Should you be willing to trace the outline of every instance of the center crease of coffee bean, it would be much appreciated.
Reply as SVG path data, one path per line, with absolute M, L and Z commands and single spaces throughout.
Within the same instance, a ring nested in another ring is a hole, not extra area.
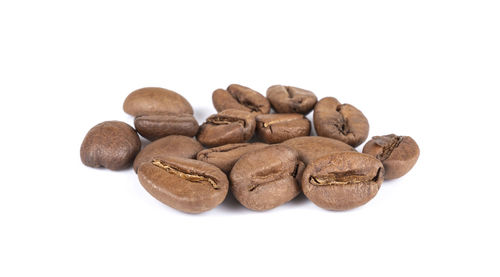
M 332 172 L 325 175 L 314 176 L 310 176 L 309 181 L 312 184 L 318 186 L 337 186 L 348 185 L 363 184 L 367 184 L 371 182 L 376 182 L 378 179 L 382 168 L 379 168 L 375 177 L 372 177 L 354 172 L 355 171 L 336 172 Z
M 256 106 L 244 99 L 240 99 L 238 96 L 233 93 L 229 92 L 234 99 L 240 104 L 247 107 L 248 108 L 253 112 L 257 112 L 260 111 L 260 107 L 258 106 Z
M 219 125 L 228 125 L 233 123 L 237 123 L 243 126 L 244 127 L 246 126 L 246 122 L 244 120 L 236 118 L 224 117 L 213 117 L 215 118 L 211 118 L 207 119 L 207 122 L 212 124 Z
M 283 123 L 297 120 L 297 118 L 294 118 L 290 119 L 281 119 L 268 122 L 264 122 L 263 125 L 264 128 L 266 128 L 274 124 L 279 123 Z
M 383 150 L 381 154 L 377 155 L 377 157 L 375 157 L 381 161 L 384 161 L 389 158 L 393 151 L 399 146 L 403 139 L 403 137 L 401 136 L 395 136 L 397 137 L 393 137 L 390 142 L 384 145 L 381 146 L 383 146 Z
M 216 183 L 212 178 L 201 175 L 193 174 L 184 172 L 180 169 L 171 166 L 160 160 L 154 160 L 153 159 L 152 164 L 162 169 L 171 174 L 173 174 L 191 182 L 207 182 L 215 189 L 219 189 L 219 187 Z
M 288 174 L 284 173 L 286 174 L 276 174 L 275 177 L 270 180 L 266 182 L 260 183 L 255 183 L 250 185 L 248 189 L 250 191 L 252 191 L 256 189 L 257 187 L 272 183 L 279 179 L 285 178 L 284 177 Z M 297 163 L 294 168 L 294 169 L 289 175 L 295 178 L 298 172 L 299 164 L 300 163 Z M 265 175 L 264 177 L 266 177 Z

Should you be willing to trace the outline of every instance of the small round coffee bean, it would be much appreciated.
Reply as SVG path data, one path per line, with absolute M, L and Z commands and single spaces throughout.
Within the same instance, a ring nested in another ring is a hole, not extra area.
M 215 109 L 219 112 L 229 109 L 235 109 L 249 112 L 268 113 L 270 112 L 270 104 L 266 97 L 255 91 L 247 87 L 235 84 L 231 84 L 226 90 L 220 89 L 215 90 L 212 95 L 212 99 Z
M 301 114 L 293 113 L 295 114 L 262 114 L 256 116 L 256 134 L 261 140 L 267 143 L 279 143 L 292 138 L 303 136 L 307 136 L 310 134 L 311 126 L 310 121 Z
M 170 114 L 168 115 L 151 115 L 139 116 L 135 118 L 134 123 L 136 130 L 145 138 L 151 141 L 171 135 L 181 135 L 191 137 L 195 136 L 197 134 L 199 127 L 198 123 L 192 114 Z
M 363 149 L 363 153 L 369 154 L 380 160 L 384 166 L 385 170 L 385 175 L 384 177 L 386 180 L 398 178 L 408 173 L 415 164 L 418 159 L 420 152 L 418 145 L 410 136 L 397 136 L 393 134 L 389 135 L 381 136 L 376 136 L 366 143 Z
M 299 157 L 306 165 L 315 160 L 319 158 L 336 152 L 340 152 L 351 151 L 356 152 L 356 150 L 351 146 L 341 141 L 324 137 L 312 136 L 304 136 L 290 139 L 283 142 L 282 144 L 286 145 L 294 149 L 299 153 Z
M 114 170 L 124 169 L 130 166 L 141 147 L 141 143 L 139 137 L 134 129 L 126 123 L 118 121 L 107 121 L 99 124 L 89 130 L 82 143 L 80 150 L 80 154 L 82 163 L 90 167 L 102 167 Z
M 381 162 L 372 156 L 365 154 L 354 152 L 340 152 L 322 157 L 310 163 L 304 171 L 302 178 L 302 189 L 307 198 L 308 198 L 318 206 L 328 210 L 346 210 L 358 207 L 366 203 L 376 195 L 384 178 L 384 168 Z
M 232 192 L 235 197 L 241 204 L 249 209 L 259 211 L 268 210 L 281 205 L 295 198 L 301 192 L 299 182 L 304 166 L 303 162 L 298 159 L 298 153 L 293 149 L 283 145 L 273 145 L 244 155 L 237 161 L 230 173 L 230 187 Z
M 289 86 L 275 85 L 268 88 L 266 95 L 270 103 L 276 112 L 281 113 L 295 113 L 308 114 L 314 107 L 317 101 L 317 98 L 313 92 L 303 89 L 295 87 Z
M 197 160 L 203 161 L 214 165 L 221 169 L 221 170 L 227 174 L 229 174 L 232 168 L 238 159 L 243 155 L 249 152 L 253 152 L 257 150 L 268 146 L 268 144 L 260 143 L 238 143 L 234 144 L 227 144 L 222 146 L 206 149 L 198 152 L 197 156 Z
M 350 104 L 342 104 L 336 99 L 332 97 L 327 97 L 320 100 L 315 106 L 313 119 L 315 129 L 318 135 L 335 139 L 342 141 L 354 147 L 358 146 L 365 141 L 368 136 L 369 128 L 369 123 L 363 113 Z
M 156 87 L 146 87 L 134 91 L 128 95 L 124 102 L 123 107 L 125 112 L 133 116 L 160 114 L 193 114 L 193 109 L 189 102 L 181 95 L 173 91 Z
M 198 141 L 204 145 L 210 147 L 220 146 L 225 144 L 246 142 L 251 139 L 254 134 L 255 128 L 255 115 L 249 112 L 246 112 L 241 110 L 229 109 L 208 117 L 205 123 L 201 125 L 197 137 Z
M 168 157 L 173 156 L 191 159 L 195 158 L 197 153 L 203 149 L 203 147 L 196 139 L 189 137 L 177 135 L 172 135 L 156 140 L 149 144 L 141 150 L 135 159 L 133 166 L 136 173 L 141 164 L 149 162 L 154 158 L 158 158 L 163 159 Z
M 143 164 L 139 167 L 138 174 L 139 180 L 143 187 L 154 197 L 161 202 L 175 209 L 188 213 L 200 213 L 212 209 L 222 203 L 226 196 L 228 191 L 228 180 L 226 175 L 218 168 L 210 164 L 195 160 L 171 156 L 163 159 L 154 158 L 149 162 Z

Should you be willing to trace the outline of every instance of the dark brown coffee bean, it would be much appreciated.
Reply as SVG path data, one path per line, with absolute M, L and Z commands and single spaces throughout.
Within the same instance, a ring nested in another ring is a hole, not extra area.
M 161 88 L 155 87 L 146 87 L 134 91 L 128 95 L 124 102 L 123 107 L 124 111 L 129 114 L 135 116 L 143 115 L 164 114 L 172 113 L 175 114 L 193 114 L 193 109 L 189 102 L 182 96 L 176 92 Z
M 133 166 L 136 173 L 141 164 L 149 162 L 154 158 L 164 159 L 170 156 L 182 157 L 183 158 L 194 159 L 199 151 L 203 150 L 203 146 L 199 142 L 193 138 L 189 137 L 176 135 L 172 135 L 156 140 L 145 147 L 139 153 L 135 159 Z
M 279 143 L 291 138 L 303 136 L 307 136 L 310 134 L 311 126 L 310 121 L 301 114 L 294 113 L 296 114 L 264 114 L 256 116 L 256 134 L 261 140 L 267 143 Z
M 298 159 L 298 153 L 293 149 L 283 145 L 273 145 L 244 155 L 237 161 L 230 173 L 231 186 L 231 190 L 237 200 L 244 206 L 250 209 L 260 211 L 272 209 L 285 203 L 296 197 L 300 192 L 299 180 L 305 164 Z
M 361 111 L 360 111 L 353 106 L 348 104 L 342 104 L 336 99 L 332 97 L 327 97 L 320 100 L 316 105 L 314 109 L 314 126 L 317 133 L 320 136 L 328 137 L 342 141 L 354 147 L 358 146 L 365 141 L 368 135 L 369 129 L 368 121 Z
M 195 160 L 171 156 L 163 159 L 154 159 L 149 162 L 143 164 L 139 167 L 138 176 L 141 184 L 151 195 L 161 202 L 171 207 L 184 212 L 191 213 L 200 213 L 212 209 L 222 203 L 226 196 L 228 191 L 228 180 L 226 175 L 218 168 L 210 164 Z
M 206 122 L 200 127 L 197 137 L 198 139 L 203 145 L 211 147 L 225 145 L 225 144 L 245 142 L 251 139 L 255 130 L 255 121 L 254 114 L 240 110 L 231 109 L 212 115 L 207 118 Z
M 314 107 L 317 101 L 317 99 L 314 93 L 310 91 L 295 87 L 289 86 L 275 85 L 268 88 L 267 93 L 267 97 L 275 111 L 279 113 L 295 113 L 308 114 Z
M 134 129 L 126 123 L 118 121 L 107 121 L 99 124 L 89 130 L 82 143 L 80 150 L 80 154 L 83 164 L 92 167 L 104 167 L 113 170 L 117 170 L 124 169 L 130 166 L 141 147 L 141 143 L 139 137 Z
M 215 109 L 219 112 L 229 109 L 235 109 L 249 112 L 268 113 L 270 112 L 270 105 L 268 100 L 264 96 L 257 92 L 247 87 L 235 84 L 231 84 L 226 90 L 218 89 L 213 92 L 212 98 Z
M 342 142 L 337 140 L 324 137 L 312 136 L 306 136 L 290 139 L 281 143 L 295 149 L 299 154 L 300 159 L 306 164 L 308 164 L 317 159 L 323 156 L 329 155 L 336 152 L 340 152 L 351 151 L 356 152 L 356 150 L 351 146 Z
M 354 152 L 338 152 L 318 159 L 309 164 L 304 171 L 302 178 L 302 189 L 307 198 L 308 198 L 318 206 L 328 210 L 346 210 L 358 207 L 366 203 L 376 195 L 384 178 L 384 169 L 382 163 L 370 155 Z
M 253 152 L 257 150 L 268 146 L 268 144 L 260 143 L 238 143 L 234 144 L 229 144 L 200 151 L 197 155 L 197 160 L 203 161 L 215 165 L 227 174 L 229 174 L 233 166 L 240 157 L 245 154 L 249 152 Z
M 382 136 L 376 136 L 366 143 L 363 149 L 363 153 L 369 154 L 376 157 L 377 159 L 381 161 L 385 169 L 385 177 L 384 175 L 385 180 L 398 178 L 404 175 L 411 170 L 411 169 L 415 164 L 419 156 L 420 152 L 418 145 L 410 136 L 397 136 L 393 134 Z
M 136 117 L 134 123 L 136 129 L 143 137 L 151 141 L 171 135 L 181 135 L 191 137 L 195 136 L 197 134 L 199 126 L 193 115 L 189 114 L 170 114 L 168 115 L 148 115 Z

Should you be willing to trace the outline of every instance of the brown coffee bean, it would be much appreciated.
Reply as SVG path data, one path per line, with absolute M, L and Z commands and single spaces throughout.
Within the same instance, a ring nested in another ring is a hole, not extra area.
M 300 192 L 299 180 L 304 167 L 303 162 L 298 159 L 298 153 L 293 149 L 283 145 L 273 145 L 244 155 L 237 161 L 230 173 L 231 186 L 231 190 L 237 200 L 244 206 L 250 209 L 260 211 L 272 209 L 285 203 L 296 197 Z
M 323 156 L 329 155 L 336 152 L 340 152 L 351 151 L 356 152 L 356 150 L 351 146 L 342 142 L 337 140 L 324 137 L 312 136 L 306 136 L 302 137 L 293 138 L 283 142 L 282 144 L 286 145 L 296 150 L 299 154 L 300 158 L 306 165 L 319 158 Z
M 270 103 L 276 112 L 281 113 L 295 113 L 308 114 L 314 107 L 317 101 L 317 99 L 314 93 L 310 91 L 295 87 L 289 86 L 275 85 L 268 88 L 266 95 Z
M 318 206 L 328 210 L 346 210 L 358 207 L 366 203 L 376 195 L 384 178 L 384 168 L 381 162 L 370 155 L 354 152 L 339 152 L 326 156 L 322 157 L 310 163 L 304 171 L 302 178 L 302 189 L 307 198 L 308 198 Z
M 255 130 L 255 123 L 254 114 L 240 110 L 230 109 L 213 115 L 207 118 L 206 122 L 200 127 L 197 137 L 202 144 L 209 147 L 219 146 L 227 144 L 245 142 L 251 139 Z
M 173 91 L 156 87 L 146 87 L 134 91 L 128 95 L 124 102 L 123 107 L 124 111 L 129 114 L 134 116 L 160 114 L 193 114 L 193 109 L 189 102 L 181 95 Z
M 369 125 L 367 120 L 363 113 L 350 104 L 342 104 L 336 99 L 332 97 L 327 97 L 320 100 L 316 105 L 314 109 L 314 115 L 313 119 L 316 132 L 320 136 L 328 137 L 342 141 L 354 147 L 358 146 L 366 140 L 369 130 Z
M 296 114 L 262 114 L 256 116 L 256 134 L 261 140 L 267 143 L 279 143 L 291 138 L 303 136 L 307 136 L 310 134 L 311 126 L 310 121 L 301 114 L 294 113 Z
M 249 112 L 268 113 L 270 112 L 270 104 L 266 97 L 255 91 L 247 87 L 235 84 L 231 84 L 226 90 L 220 89 L 215 90 L 212 95 L 212 98 L 215 109 L 219 112 L 229 109 L 235 109 Z
M 168 115 L 151 115 L 139 116 L 135 118 L 134 124 L 139 134 L 140 134 L 145 138 L 151 141 L 171 135 L 181 135 L 191 137 L 195 136 L 197 134 L 199 127 L 198 123 L 192 114 L 170 114 Z
M 82 143 L 80 150 L 80 154 L 82 163 L 91 167 L 104 167 L 113 170 L 117 170 L 124 169 L 130 166 L 141 147 L 141 143 L 139 137 L 134 129 L 126 123 L 118 121 L 107 121 L 99 124 L 89 130 Z
M 135 159 L 133 166 L 136 173 L 141 164 L 149 162 L 154 158 L 164 159 L 170 156 L 182 157 L 183 158 L 194 159 L 199 151 L 203 150 L 203 146 L 197 141 L 193 138 L 189 137 L 176 135 L 172 135 L 156 140 L 145 147 L 139 153 Z
M 200 213 L 212 209 L 222 203 L 226 196 L 228 191 L 228 181 L 227 177 L 221 170 L 214 166 L 207 163 L 195 160 L 171 156 L 163 159 L 154 159 L 149 162 L 143 164 L 139 167 L 138 176 L 141 184 L 151 195 L 161 202 L 175 209 L 189 213 Z
M 404 175 L 411 170 L 411 169 L 415 164 L 419 156 L 420 151 L 416 142 L 410 136 L 397 136 L 393 134 L 382 136 L 376 136 L 366 143 L 363 149 L 363 153 L 369 154 L 381 161 L 385 169 L 385 177 L 384 175 L 385 180 L 398 178 Z
M 240 157 L 245 154 L 249 152 L 253 152 L 257 150 L 268 146 L 268 144 L 260 143 L 238 143 L 234 144 L 228 144 L 221 146 L 203 150 L 197 153 L 197 160 L 203 161 L 215 165 L 227 174 L 229 174 L 233 166 Z

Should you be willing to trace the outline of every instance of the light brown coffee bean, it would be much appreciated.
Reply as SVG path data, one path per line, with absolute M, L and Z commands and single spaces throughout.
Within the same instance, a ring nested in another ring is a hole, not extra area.
M 135 116 L 161 114 L 193 114 L 193 109 L 189 102 L 181 95 L 173 91 L 156 87 L 146 87 L 134 91 L 128 95 L 124 102 L 123 107 L 124 111 L 129 114 Z
M 249 152 L 253 152 L 259 149 L 269 146 L 268 144 L 260 143 L 238 143 L 234 144 L 228 144 L 221 146 L 203 150 L 197 153 L 197 160 L 203 161 L 215 165 L 227 174 L 229 174 L 233 166 L 240 157 L 245 154 Z
M 363 153 L 369 154 L 381 161 L 385 169 L 385 175 L 384 177 L 386 180 L 398 178 L 404 175 L 410 171 L 417 161 L 420 153 L 417 143 L 409 136 L 399 136 L 392 134 L 388 135 L 382 136 L 376 136 L 366 143 L 363 149 Z
M 268 88 L 266 95 L 270 103 L 276 112 L 281 113 L 295 113 L 308 114 L 314 107 L 317 101 L 317 99 L 314 93 L 310 91 L 303 89 L 295 87 L 289 86 L 275 85 Z
M 183 158 L 194 159 L 199 151 L 203 150 L 203 146 L 199 142 L 193 138 L 189 137 L 176 135 L 172 135 L 156 140 L 145 147 L 139 153 L 135 159 L 133 166 L 136 173 L 141 164 L 149 162 L 154 158 L 164 159 L 170 156 L 182 157 Z
M 354 147 L 358 146 L 365 141 L 368 135 L 369 129 L 368 121 L 361 111 L 360 111 L 350 104 L 342 104 L 336 99 L 332 97 L 327 97 L 320 100 L 315 106 L 313 119 L 315 129 L 318 135 L 335 139 L 342 141 Z
M 255 121 L 254 114 L 240 110 L 230 109 L 213 115 L 207 118 L 206 122 L 201 126 L 197 135 L 197 140 L 204 145 L 210 147 L 219 146 L 232 143 L 238 143 L 245 142 L 251 139 L 255 130 Z
M 301 137 L 293 138 L 283 142 L 282 144 L 286 145 L 296 150 L 299 154 L 300 158 L 306 165 L 319 158 L 323 156 L 329 155 L 336 152 L 341 152 L 350 151 L 357 152 L 353 147 L 338 140 L 328 138 L 324 137 L 312 136 L 305 136 Z
M 154 197 L 161 202 L 175 209 L 189 213 L 200 213 L 212 209 L 222 203 L 226 196 L 228 191 L 228 181 L 227 177 L 221 170 L 214 166 L 207 163 L 195 160 L 171 156 L 163 159 L 154 159 L 149 162 L 143 164 L 139 167 L 138 174 L 140 182 L 147 191 Z
M 130 166 L 133 160 L 139 151 L 141 146 L 139 137 L 134 129 L 126 123 L 118 121 L 106 121 L 95 126 L 88 132 L 83 141 L 80 150 L 80 155 L 82 163 L 91 167 L 104 167 L 113 170 L 117 170 L 124 169 Z
M 384 168 L 381 162 L 370 155 L 354 152 L 339 152 L 326 156 L 322 157 L 310 163 L 304 171 L 302 178 L 302 189 L 307 198 L 308 198 L 318 206 L 328 210 L 346 210 L 358 207 L 370 201 L 377 193 L 384 178 Z
M 266 113 L 270 113 L 270 104 L 266 97 L 255 91 L 247 87 L 235 84 L 231 84 L 226 90 L 220 89 L 215 90 L 212 95 L 212 99 L 215 109 L 219 112 L 229 109 L 235 109 L 249 112 Z
M 300 186 L 298 182 L 303 171 L 304 165 L 298 158 L 298 153 L 293 149 L 283 145 L 273 145 L 244 155 L 238 160 L 231 171 L 230 176 L 231 183 L 230 186 L 232 192 L 235 197 L 241 204 L 249 209 L 260 211 L 272 209 L 285 203 L 296 197 L 300 192 Z
M 307 136 L 310 134 L 311 126 L 310 121 L 301 114 L 294 113 L 296 114 L 262 114 L 256 116 L 256 134 L 261 140 L 267 143 L 279 143 L 291 138 L 303 136 Z
M 145 138 L 151 141 L 171 135 L 181 135 L 191 137 L 195 136 L 197 134 L 199 127 L 198 123 L 192 114 L 170 114 L 168 115 L 151 115 L 139 116 L 135 118 L 134 124 L 139 134 L 140 134 Z

